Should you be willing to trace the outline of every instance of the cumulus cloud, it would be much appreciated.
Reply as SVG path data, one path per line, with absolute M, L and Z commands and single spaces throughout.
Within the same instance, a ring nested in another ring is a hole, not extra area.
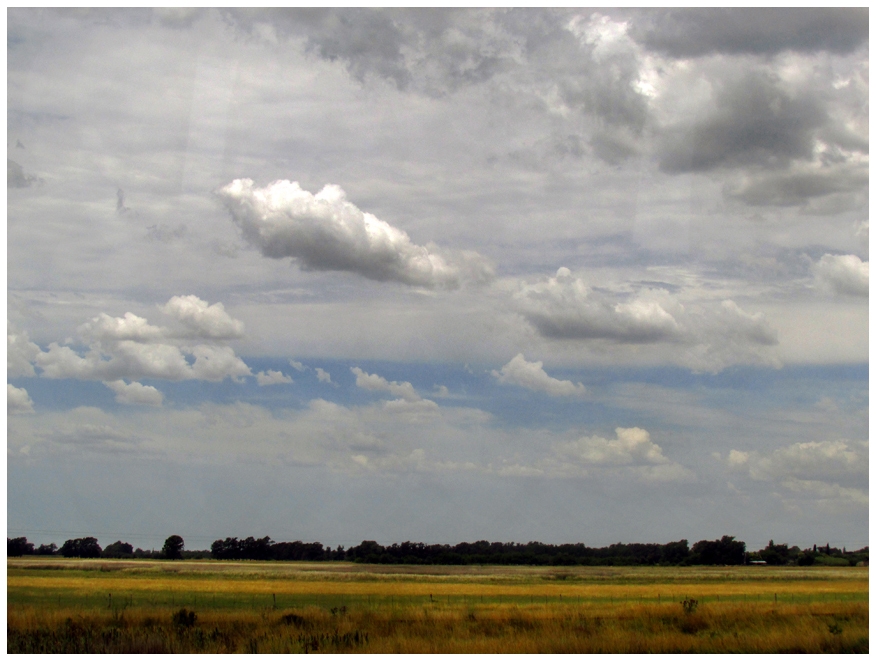
M 22 388 L 18 388 L 10 384 L 7 384 L 7 411 L 8 415 L 13 415 L 33 412 L 33 403 L 26 389 Z
M 331 270 L 352 272 L 377 281 L 393 281 L 430 288 L 457 288 L 465 281 L 483 282 L 492 278 L 492 267 L 477 253 L 466 251 L 454 255 L 444 254 L 435 246 L 424 247 L 413 243 L 407 234 L 370 214 L 362 211 L 346 199 L 344 191 L 338 186 L 328 185 L 315 195 L 303 190 L 297 182 L 277 181 L 264 188 L 255 188 L 252 179 L 238 179 L 217 191 L 247 241 L 267 257 L 278 259 L 292 257 L 306 270 Z
M 259 386 L 264 386 L 282 384 L 288 384 L 293 383 L 293 379 L 279 371 L 268 369 L 270 370 L 258 372 L 256 375 L 257 382 Z
M 824 290 L 839 294 L 844 294 L 854 296 L 869 297 L 869 262 L 864 262 L 858 257 L 854 255 L 839 255 L 827 254 L 822 256 L 818 262 L 813 265 L 813 271 L 815 275 L 817 285 Z
M 580 383 L 575 384 L 568 380 L 560 380 L 549 376 L 543 369 L 543 362 L 539 361 L 531 362 L 526 361 L 525 356 L 521 353 L 516 356 L 499 371 L 492 371 L 492 375 L 501 383 L 521 386 L 530 390 L 547 393 L 556 396 L 583 396 L 586 392 L 585 387 Z
M 726 459 L 728 465 L 733 469 L 746 472 L 750 478 L 759 481 L 773 481 L 792 491 L 820 499 L 840 498 L 864 505 L 868 503 L 867 487 L 869 471 L 868 442 L 857 443 L 843 440 L 795 443 L 766 453 L 754 451 L 747 452 L 731 450 Z
M 305 371 L 308 368 L 300 362 L 294 360 L 290 360 L 288 364 L 296 370 L 296 371 L 301 372 Z
M 315 368 L 317 376 L 319 382 L 324 383 L 332 383 L 330 373 L 329 373 L 321 368 Z
M 515 305 L 524 318 L 545 338 L 560 340 L 605 341 L 627 344 L 662 344 L 675 347 L 677 359 L 696 370 L 717 371 L 736 363 L 778 364 L 773 350 L 779 339 L 762 313 L 748 313 L 731 300 L 682 305 L 678 296 L 661 289 L 644 289 L 632 297 L 595 292 L 581 278 L 573 276 L 568 268 L 558 269 L 556 276 L 533 284 L 521 284 L 514 296 Z
M 582 279 L 573 277 L 569 269 L 562 266 L 554 277 L 545 282 L 522 286 L 515 296 L 517 302 L 524 315 L 545 337 L 569 339 L 610 339 L 620 342 L 643 343 L 670 340 L 678 337 L 680 329 L 674 317 L 656 301 L 640 299 L 625 303 L 614 303 L 591 290 Z
M 135 381 L 128 383 L 121 379 L 114 381 L 105 381 L 104 384 L 115 393 L 115 399 L 118 403 L 127 404 L 157 406 L 161 406 L 163 401 L 163 394 L 158 390 L 151 386 L 147 386 Z
M 35 372 L 32 363 L 40 352 L 39 346 L 30 341 L 27 331 L 19 331 L 7 320 L 7 377 L 28 376 L 34 376 Z
M 228 316 L 221 304 L 211 306 L 193 296 L 173 297 L 162 310 L 180 321 L 186 328 L 184 332 L 150 324 L 147 319 L 129 312 L 122 317 L 112 317 L 103 312 L 78 328 L 79 336 L 86 346 L 83 351 L 53 342 L 46 351 L 31 352 L 32 360 L 41 370 L 44 377 L 90 379 L 114 382 L 123 379 L 157 378 L 176 381 L 190 379 L 220 381 L 226 378 L 238 379 L 251 375 L 251 371 L 230 347 L 221 344 L 222 340 L 238 337 L 242 330 L 242 323 Z M 18 357 L 22 353 L 17 347 L 28 345 L 16 337 L 15 344 Z M 188 344 L 191 339 L 202 340 L 196 344 Z
M 225 312 L 224 305 L 220 302 L 210 305 L 206 302 L 193 295 L 172 297 L 162 309 L 164 313 L 176 319 L 182 323 L 199 337 L 214 339 L 234 339 L 242 337 L 244 333 L 244 326 L 242 322 L 233 318 Z
M 422 399 L 410 382 L 390 382 L 381 376 L 374 374 L 369 374 L 357 367 L 352 367 L 351 371 L 356 377 L 356 386 L 360 388 L 372 391 L 380 391 L 387 392 L 408 402 L 417 402 Z
M 660 446 L 651 441 L 649 432 L 640 428 L 619 428 L 615 429 L 615 438 L 611 439 L 595 435 L 580 438 L 574 442 L 553 442 L 550 454 L 532 463 L 507 463 L 498 469 L 498 474 L 512 476 L 578 477 L 600 475 L 623 479 L 632 479 L 643 482 L 673 482 L 690 480 L 694 475 L 688 470 L 665 456 Z

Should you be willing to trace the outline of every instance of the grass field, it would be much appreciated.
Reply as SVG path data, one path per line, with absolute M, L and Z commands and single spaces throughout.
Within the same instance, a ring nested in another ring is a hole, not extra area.
M 7 561 L 7 652 L 755 652 L 868 652 L 868 568 L 794 567 L 577 568 L 468 566 L 456 567 L 371 566 L 342 563 L 177 562 L 85 560 L 26 558 Z

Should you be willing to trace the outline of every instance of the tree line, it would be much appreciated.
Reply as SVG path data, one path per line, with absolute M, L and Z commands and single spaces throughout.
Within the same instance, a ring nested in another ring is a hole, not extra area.
M 139 549 L 119 540 L 102 549 L 95 537 L 66 540 L 60 549 L 54 544 L 35 546 L 24 537 L 7 539 L 7 555 L 11 557 L 27 555 L 54 555 L 83 558 L 112 558 L 250 560 L 296 561 L 347 561 L 372 564 L 455 565 L 476 564 L 569 566 L 580 565 L 611 566 L 658 565 L 671 566 L 694 565 L 739 565 L 749 563 L 776 565 L 855 565 L 868 562 L 869 547 L 850 552 L 827 545 L 803 549 L 770 541 L 766 548 L 747 553 L 745 543 L 730 535 L 714 540 L 701 540 L 690 546 L 686 539 L 665 544 L 647 543 L 613 544 L 606 547 L 589 547 L 581 543 L 556 545 L 533 542 L 524 544 L 481 541 L 453 545 L 441 544 L 429 545 L 407 541 L 386 546 L 367 540 L 348 549 L 325 547 L 319 542 L 275 542 L 269 537 L 226 538 L 214 541 L 209 550 L 187 551 L 182 536 L 170 535 L 160 551 Z

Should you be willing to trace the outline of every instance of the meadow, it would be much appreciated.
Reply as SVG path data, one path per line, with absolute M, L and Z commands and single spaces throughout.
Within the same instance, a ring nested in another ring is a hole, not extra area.
M 351 563 L 81 560 L 33 557 L 7 560 L 7 652 L 351 652 L 355 653 L 550 652 L 867 652 L 869 644 L 869 576 L 867 567 L 545 567 L 360 565 Z

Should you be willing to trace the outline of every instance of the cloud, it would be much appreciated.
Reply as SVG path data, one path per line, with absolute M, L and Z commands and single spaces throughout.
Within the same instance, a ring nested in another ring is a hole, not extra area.
M 866 165 L 857 166 L 827 167 L 807 166 L 780 173 L 767 173 L 761 172 L 749 173 L 740 181 L 728 183 L 723 190 L 727 197 L 737 199 L 754 206 L 800 206 L 809 204 L 814 198 L 828 198 L 828 204 L 814 205 L 813 210 L 823 213 L 832 211 L 837 213 L 862 205 L 857 198 L 865 195 L 869 182 L 869 174 Z
M 658 138 L 657 153 L 661 170 L 672 173 L 709 171 L 718 168 L 748 166 L 785 167 L 794 159 L 810 160 L 815 146 L 816 130 L 826 123 L 828 115 L 820 100 L 813 94 L 802 92 L 792 94 L 779 83 L 773 74 L 764 71 L 725 69 L 712 73 L 708 83 L 707 103 L 703 103 L 701 112 L 690 116 L 680 113 L 673 114 L 684 118 L 662 127 Z
M 689 481 L 694 477 L 692 472 L 666 457 L 659 446 L 651 441 L 649 432 L 638 427 L 620 428 L 615 429 L 615 439 L 609 439 L 594 435 L 582 437 L 575 441 L 553 443 L 549 454 L 531 463 L 506 463 L 498 469 L 498 474 L 512 476 L 536 476 L 569 478 L 601 476 L 616 479 L 632 479 L 640 482 L 659 483 Z
M 326 371 L 321 368 L 315 368 L 317 376 L 319 382 L 324 383 L 332 383 L 330 374 Z
M 592 290 L 581 278 L 574 277 L 568 268 L 559 268 L 556 276 L 533 284 L 521 284 L 514 296 L 514 305 L 523 316 L 545 339 L 579 341 L 604 341 L 621 344 L 659 344 L 673 348 L 674 359 L 698 371 L 719 371 L 732 364 L 765 364 L 779 366 L 774 348 L 778 343 L 778 336 L 762 313 L 748 313 L 731 300 L 681 304 L 680 297 L 664 290 L 644 289 L 634 297 L 606 294 Z
M 30 341 L 27 331 L 17 331 L 9 321 L 7 321 L 7 377 L 28 376 L 34 376 L 35 372 L 32 363 L 40 352 L 39 346 Z
M 845 294 L 853 296 L 868 297 L 869 293 L 869 262 L 864 262 L 858 257 L 854 255 L 842 255 L 824 254 L 812 268 L 815 275 L 817 285 L 823 289 L 839 294 Z
M 308 368 L 305 366 L 300 362 L 294 360 L 290 360 L 288 364 L 296 370 L 296 371 L 301 372 L 305 371 Z
M 172 298 L 162 309 L 185 325 L 187 330 L 181 333 L 171 329 L 150 324 L 148 320 L 130 312 L 121 317 L 112 317 L 103 312 L 78 328 L 78 334 L 87 346 L 83 351 L 53 342 L 43 351 L 38 349 L 32 360 L 40 368 L 44 377 L 90 379 L 113 382 L 123 379 L 155 378 L 175 381 L 193 379 L 220 381 L 226 378 L 238 379 L 251 375 L 251 371 L 230 347 L 220 344 L 222 340 L 237 337 L 242 333 L 242 323 L 229 317 L 221 304 L 210 305 L 194 296 Z M 192 338 L 207 340 L 190 346 L 187 341 Z
M 161 406 L 163 401 L 163 394 L 158 390 L 151 386 L 147 386 L 135 381 L 130 383 L 126 383 L 120 379 L 115 381 L 105 381 L 104 384 L 114 392 L 116 402 L 124 404 L 146 405 L 153 406 Z
M 37 183 L 40 181 L 38 177 L 32 175 L 26 174 L 22 166 L 11 159 L 7 159 L 7 188 L 21 188 L 30 187 L 33 183 Z
M 451 256 L 441 255 L 435 246 L 423 247 L 413 243 L 406 233 L 359 209 L 347 200 L 344 191 L 338 186 L 328 185 L 315 195 L 303 190 L 297 182 L 278 181 L 258 190 L 251 179 L 238 179 L 217 191 L 247 241 L 267 257 L 278 259 L 289 257 L 296 259 L 304 270 L 331 270 L 352 272 L 376 281 L 395 281 L 414 286 L 456 288 L 464 281 L 483 282 L 492 279 L 492 267 L 477 253 L 467 251 Z
M 674 317 L 656 301 L 639 299 L 626 303 L 614 303 L 593 291 L 579 278 L 574 278 L 568 268 L 561 267 L 555 276 L 546 282 L 522 286 L 515 296 L 520 309 L 529 322 L 545 337 L 569 339 L 609 339 L 620 342 L 643 343 L 671 340 L 678 337 L 680 329 Z
M 255 375 L 259 386 L 264 386 L 282 384 L 288 384 L 293 383 L 293 379 L 279 371 L 274 370 L 260 371 Z
M 369 374 L 357 367 L 352 367 L 351 371 L 356 377 L 356 386 L 360 388 L 372 391 L 381 391 L 388 392 L 395 396 L 399 397 L 408 402 L 418 402 L 422 399 L 410 382 L 390 382 L 378 375 L 374 374 Z
M 10 384 L 7 384 L 7 411 L 8 415 L 14 415 L 34 412 L 33 403 L 26 389 L 22 388 L 18 388 Z
M 182 323 L 199 337 L 224 340 L 241 338 L 244 333 L 244 326 L 242 322 L 231 317 L 225 311 L 222 303 L 209 304 L 193 295 L 172 297 L 162 309 L 164 313 L 176 319 Z
M 530 390 L 547 393 L 554 396 L 583 396 L 586 391 L 585 387 L 580 383 L 575 384 L 568 380 L 559 380 L 551 377 L 543 370 L 541 361 L 531 362 L 526 361 L 525 356 L 521 353 L 516 356 L 499 371 L 492 371 L 492 375 L 501 383 L 521 386 Z
M 714 54 L 744 54 L 767 55 L 789 50 L 804 52 L 830 51 L 842 54 L 849 53 L 868 41 L 869 14 L 866 8 L 747 8 L 701 9 L 695 8 L 647 10 L 633 13 L 629 34 L 646 48 L 679 58 L 699 57 Z
M 772 481 L 796 493 L 819 499 L 840 499 L 863 505 L 868 505 L 867 489 L 869 470 L 868 443 L 838 440 L 795 443 L 767 453 L 754 451 L 748 452 L 733 450 L 728 454 L 727 463 L 732 469 L 746 472 L 751 479 L 759 481 Z

